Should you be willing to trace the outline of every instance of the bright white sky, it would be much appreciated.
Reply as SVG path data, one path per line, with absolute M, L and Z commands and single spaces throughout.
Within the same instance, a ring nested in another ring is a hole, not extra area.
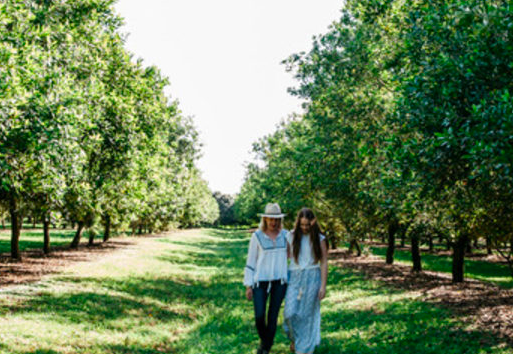
M 116 9 L 126 22 L 122 32 L 128 33 L 127 48 L 138 58 L 143 58 L 145 65 L 157 65 L 170 80 L 169 94 L 180 102 L 181 111 L 186 115 L 194 117 L 194 122 L 200 133 L 203 155 L 198 164 L 212 191 L 234 194 L 238 192 L 242 184 L 245 170 L 244 163 L 251 160 L 251 144 L 261 137 L 274 131 L 279 122 L 294 112 L 300 112 L 300 100 L 287 94 L 287 88 L 296 84 L 281 62 L 291 54 L 311 49 L 312 36 L 325 33 L 332 22 L 338 19 L 343 4 L 341 0 L 125 0 L 118 0 Z

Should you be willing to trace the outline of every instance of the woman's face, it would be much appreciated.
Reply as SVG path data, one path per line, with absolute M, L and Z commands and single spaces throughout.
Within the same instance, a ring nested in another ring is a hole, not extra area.
M 310 226 L 311 221 L 308 219 L 303 217 L 303 218 L 300 219 L 300 227 L 303 234 L 309 234 L 311 225 Z
M 274 218 L 266 218 L 266 222 L 268 227 L 270 231 L 278 231 L 280 224 L 280 219 Z

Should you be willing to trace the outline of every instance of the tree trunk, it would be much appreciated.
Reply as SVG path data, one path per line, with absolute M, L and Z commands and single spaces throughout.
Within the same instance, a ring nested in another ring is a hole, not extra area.
M 416 272 L 420 272 L 422 269 L 421 262 L 421 258 L 419 246 L 419 237 L 416 235 L 412 235 L 411 240 L 411 249 L 413 265 L 413 271 Z
M 19 247 L 19 241 L 21 228 L 21 224 L 22 218 L 19 212 L 17 202 L 15 197 L 11 194 L 9 201 L 9 209 L 11 220 L 11 258 L 21 260 L 21 255 Z
M 352 254 L 353 249 L 356 249 L 358 258 L 360 255 L 361 257 L 361 248 L 356 237 L 352 237 L 350 241 L 349 250 Z
M 387 233 L 383 232 L 381 234 L 381 239 L 382 243 L 386 243 L 386 234 Z
M 36 227 L 36 221 L 37 221 L 36 217 L 33 217 L 32 220 L 32 224 L 34 230 Z
M 5 220 L 6 219 L 2 218 L 1 223 L 3 229 L 5 229 Z
M 403 224 L 400 228 L 401 243 L 401 247 L 405 247 L 406 233 L 406 229 Z
M 88 245 L 88 246 L 92 246 L 94 245 L 95 233 L 96 232 L 89 232 Z
M 331 249 L 333 250 L 337 249 L 337 244 L 336 239 L 333 232 L 330 232 L 330 237 L 328 238 L 329 242 L 330 246 L 331 244 Z
M 492 247 L 491 240 L 489 236 L 487 236 L 486 239 L 486 245 L 487 255 L 492 255 Z
M 468 235 L 464 234 L 465 235 L 460 235 L 458 239 L 453 243 L 453 251 L 452 274 L 452 279 L 453 283 L 458 283 L 463 282 L 464 278 L 464 265 L 465 249 L 467 245 L 468 241 Z
M 138 232 L 139 235 L 143 234 L 142 233 L 142 225 L 139 225 Z
M 50 231 L 49 233 L 50 225 L 50 215 L 49 213 L 43 217 L 43 224 L 44 240 L 43 251 L 46 255 L 50 253 Z
M 397 220 L 393 220 L 389 223 L 388 228 L 388 244 L 386 256 L 386 264 L 393 264 L 395 247 L 395 235 L 399 227 L 399 224 Z
M 111 222 L 111 218 L 109 214 L 107 212 L 105 215 L 105 229 L 103 237 L 103 242 L 107 242 L 109 240 L 110 236 Z
M 72 239 L 71 248 L 78 248 L 78 246 L 80 242 L 84 225 L 84 223 L 80 221 L 81 222 L 78 222 L 77 230 L 73 240 Z
M 466 253 L 468 254 L 472 254 L 472 241 L 469 239 L 467 239 L 466 245 L 465 249 L 466 247 Z

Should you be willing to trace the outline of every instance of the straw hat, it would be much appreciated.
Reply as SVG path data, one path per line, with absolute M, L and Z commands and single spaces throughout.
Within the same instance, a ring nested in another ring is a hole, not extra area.
M 259 217 L 278 218 L 283 218 L 286 214 L 281 213 L 281 211 L 280 206 L 276 203 L 270 203 L 266 205 L 265 210 L 263 214 L 258 214 Z

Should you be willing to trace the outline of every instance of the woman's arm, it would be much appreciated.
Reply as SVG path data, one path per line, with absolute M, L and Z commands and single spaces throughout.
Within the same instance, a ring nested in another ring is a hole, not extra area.
M 249 243 L 247 260 L 244 272 L 244 284 L 246 287 L 246 296 L 248 300 L 252 300 L 252 287 L 254 280 L 254 275 L 256 267 L 258 256 L 258 242 L 254 233 L 251 238 Z
M 319 299 L 321 300 L 325 297 L 326 293 L 327 276 L 328 272 L 327 257 L 327 241 L 325 238 L 321 243 L 321 266 L 320 264 L 321 270 L 321 287 L 319 291 Z
M 293 230 L 289 230 L 286 236 L 287 250 L 287 259 L 291 259 L 292 257 L 292 246 L 293 234 Z

